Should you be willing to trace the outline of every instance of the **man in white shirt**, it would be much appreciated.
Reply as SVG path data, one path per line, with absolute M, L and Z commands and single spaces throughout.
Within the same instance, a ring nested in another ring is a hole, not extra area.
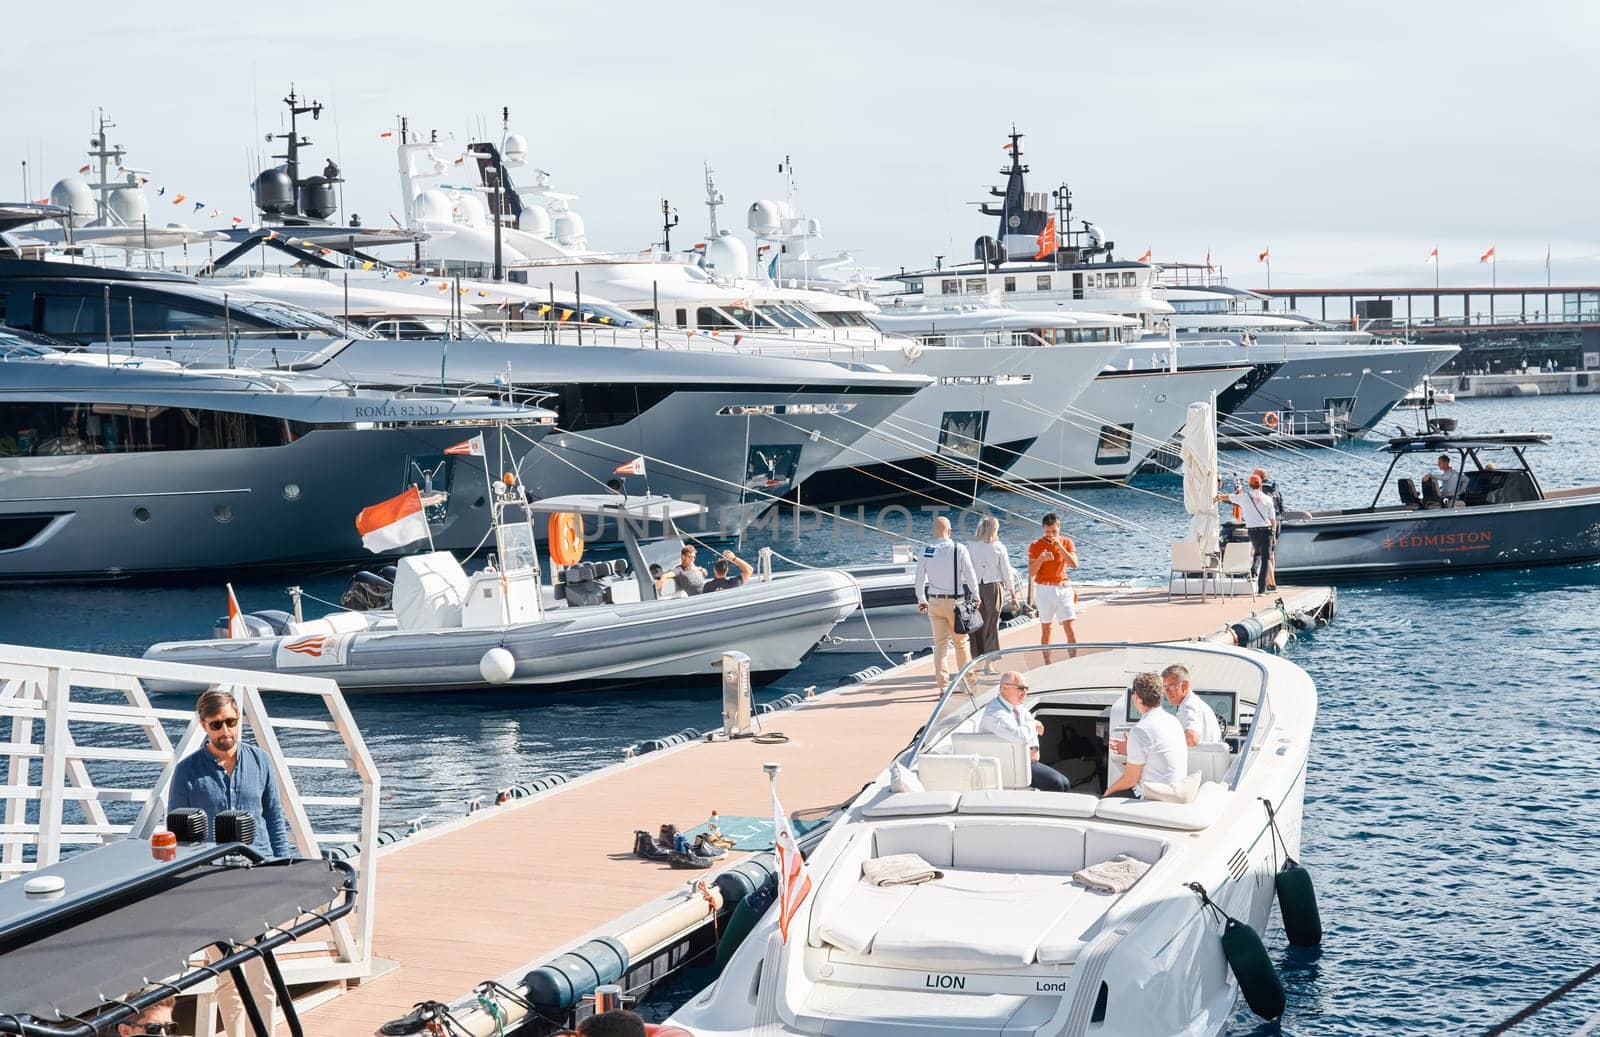
M 1143 795 L 1141 788 L 1145 783 L 1158 783 L 1173 787 L 1188 774 L 1187 746 L 1178 719 L 1161 708 L 1163 689 L 1161 677 L 1151 671 L 1135 675 L 1130 692 L 1135 706 L 1142 716 L 1126 738 L 1113 740 L 1111 747 L 1115 752 L 1126 752 L 1127 761 L 1122 774 L 1104 793 L 1105 797 L 1133 794 Z
M 1253 553 L 1252 567 L 1257 577 L 1257 593 L 1264 593 L 1268 587 L 1273 538 L 1277 517 L 1273 498 L 1262 490 L 1262 479 L 1253 473 L 1249 479 L 1247 491 L 1235 481 L 1236 491 L 1232 494 L 1219 494 L 1217 500 L 1237 507 L 1247 529 Z
M 1008 671 L 1002 675 L 999 694 L 984 711 L 979 722 L 979 731 L 1020 742 L 1027 746 L 1031 763 L 1031 784 L 1034 789 L 1065 792 L 1070 790 L 1070 782 L 1064 775 L 1039 761 L 1038 737 L 1043 731 L 1043 725 L 1029 714 L 1023 705 L 1029 686 L 1022 674 L 1015 671 Z
M 1459 487 L 1459 472 L 1453 468 L 1450 456 L 1446 454 L 1440 454 L 1437 460 L 1439 490 L 1442 497 L 1447 500 L 1454 498 L 1457 494 Z
M 1165 668 L 1161 674 L 1165 698 L 1176 710 L 1176 714 L 1187 745 L 1192 747 L 1200 743 L 1216 743 L 1222 741 L 1223 735 L 1219 718 L 1207 703 L 1191 691 L 1190 674 L 1186 667 L 1175 663 Z
M 950 536 L 951 526 L 947 517 L 939 516 L 933 522 L 933 541 L 923 549 L 916 568 L 914 585 L 919 611 L 928 614 L 931 622 L 935 675 L 941 691 L 949 685 L 948 642 L 954 639 L 957 669 L 964 669 L 970 660 L 967 634 L 955 634 L 953 624 L 956 603 L 960 597 L 977 594 L 979 583 L 966 547 L 953 541 Z

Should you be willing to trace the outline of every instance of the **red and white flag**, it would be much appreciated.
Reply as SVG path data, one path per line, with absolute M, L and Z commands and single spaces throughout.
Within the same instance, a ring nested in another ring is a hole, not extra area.
M 228 635 L 229 639 L 244 638 L 249 636 L 242 619 L 242 614 L 231 584 L 225 584 L 227 593 L 227 623 Z
M 1438 252 L 1438 248 L 1434 247 L 1427 258 L 1427 263 L 1437 263 L 1439 257 Z
M 772 799 L 774 834 L 774 847 L 777 863 L 779 898 L 779 923 L 783 941 L 787 942 L 789 924 L 812 887 L 808 866 L 800 851 L 788 818 L 779 801 L 774 781 L 772 792 Z
M 1480 262 L 1489 262 L 1495 259 L 1495 246 L 1490 246 L 1488 250 L 1480 257 Z
M 430 536 L 419 492 L 414 485 L 399 495 L 363 509 L 356 518 L 356 528 L 366 549 L 375 553 L 397 549 Z
M 1146 263 L 1151 262 L 1152 252 L 1151 248 L 1147 248 L 1143 254 L 1138 258 L 1137 262 Z
M 1048 220 L 1044 228 L 1037 237 L 1037 250 L 1034 260 L 1041 260 L 1049 257 L 1056 252 L 1058 245 L 1058 237 L 1055 219 L 1052 215 Z
M 615 468 L 613 474 L 622 475 L 637 475 L 642 476 L 646 474 L 645 460 L 641 455 Z
M 1210 250 L 1208 249 L 1206 253 L 1205 262 L 1205 267 L 1208 272 L 1214 272 L 1214 267 L 1212 263 Z
M 1270 248 L 1261 251 L 1258 255 L 1258 262 L 1270 262 Z
M 485 446 L 483 434 L 479 433 L 473 437 L 449 447 L 443 451 L 445 455 L 472 456 L 485 457 Z

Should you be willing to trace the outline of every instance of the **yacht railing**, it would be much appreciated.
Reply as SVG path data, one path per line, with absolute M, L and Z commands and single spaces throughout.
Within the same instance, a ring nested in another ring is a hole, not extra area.
M 286 976 L 295 983 L 360 978 L 370 974 L 381 778 L 336 683 L 325 678 L 272 674 L 0 644 L 0 756 L 6 768 L 0 791 L 0 881 L 54 864 L 76 847 L 99 845 L 126 838 L 146 838 L 164 824 L 171 777 L 177 762 L 203 747 L 205 734 L 192 709 L 159 707 L 152 702 L 150 687 L 168 683 L 230 690 L 239 704 L 242 729 L 267 756 L 281 797 L 291 840 L 300 857 L 319 858 L 327 849 L 356 858 L 360 895 L 357 911 L 335 923 L 326 941 L 296 943 L 296 956 L 283 962 Z M 174 741 L 168 728 L 181 725 L 182 734 Z M 310 810 L 329 820 L 314 824 Z

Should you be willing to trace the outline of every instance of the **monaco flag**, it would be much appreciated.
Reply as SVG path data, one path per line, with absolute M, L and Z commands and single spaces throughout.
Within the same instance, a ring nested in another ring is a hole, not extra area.
M 1495 246 L 1490 246 L 1488 250 L 1480 257 L 1480 262 L 1489 262 L 1495 258 Z
M 237 638 L 244 638 L 249 636 L 242 619 L 242 614 L 230 582 L 226 587 L 228 603 L 227 620 L 228 637 L 232 639 Z
M 415 486 L 410 486 L 400 495 L 363 509 L 356 518 L 356 528 L 366 549 L 375 553 L 396 549 L 428 537 L 429 533 L 419 492 Z
M 1151 249 L 1148 247 L 1136 262 L 1147 263 L 1151 261 L 1152 253 Z
M 774 781 L 772 792 L 772 799 L 774 834 L 774 847 L 777 864 L 779 891 L 779 923 L 783 941 L 786 943 L 790 922 L 812 887 L 808 866 L 798 847 L 792 828 L 778 798 Z
M 444 454 L 451 455 L 485 456 L 484 436 L 480 433 L 467 440 L 444 449 Z
M 615 468 L 613 474 L 622 475 L 637 475 L 642 476 L 646 474 L 645 460 L 641 455 Z

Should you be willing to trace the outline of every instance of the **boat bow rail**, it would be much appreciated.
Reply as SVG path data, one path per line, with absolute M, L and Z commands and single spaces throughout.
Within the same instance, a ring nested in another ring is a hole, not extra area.
M 0 756 L 6 768 L 0 790 L 0 881 L 57 864 L 72 849 L 148 837 L 165 823 L 167 791 L 177 762 L 202 747 L 205 733 L 191 709 L 155 706 L 147 689 L 150 684 L 204 686 L 232 692 L 240 707 L 242 725 L 269 759 L 297 856 L 315 859 L 339 846 L 338 856 L 353 856 L 362 896 L 356 910 L 330 927 L 325 941 L 298 941 L 282 967 L 288 983 L 305 983 L 364 978 L 370 974 L 380 777 L 337 684 L 332 680 L 0 644 Z M 179 724 L 183 732 L 174 740 L 168 729 Z

